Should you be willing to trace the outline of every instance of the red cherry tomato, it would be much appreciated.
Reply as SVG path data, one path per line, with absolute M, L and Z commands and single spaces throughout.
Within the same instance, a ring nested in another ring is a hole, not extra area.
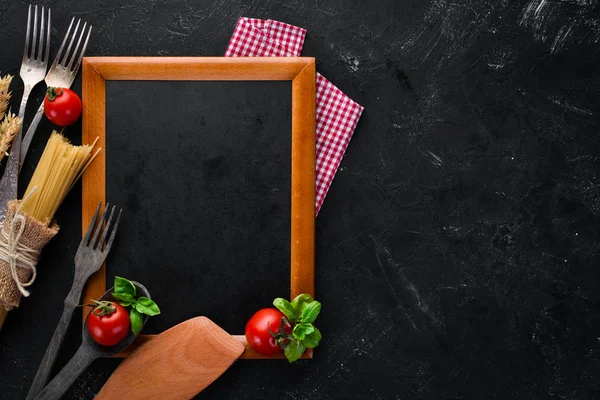
M 266 308 L 260 310 L 253 315 L 248 322 L 245 329 L 245 334 L 248 344 L 255 350 L 261 354 L 266 355 L 272 355 L 282 350 L 276 339 L 269 330 L 277 334 L 279 332 L 282 318 L 284 318 L 284 314 L 275 308 Z M 292 328 L 285 323 L 284 328 L 285 334 L 291 334 Z
M 110 346 L 117 344 L 127 336 L 131 327 L 129 313 L 124 307 L 117 303 L 111 302 L 106 302 L 105 307 L 99 306 L 93 309 L 90 313 L 87 319 L 87 323 L 88 331 L 93 339 L 101 345 Z M 113 310 L 112 313 L 108 311 Z
M 80 117 L 82 110 L 82 104 L 78 95 L 70 89 L 49 87 L 44 102 L 44 111 L 47 118 L 53 123 L 60 126 L 67 126 L 76 122 Z

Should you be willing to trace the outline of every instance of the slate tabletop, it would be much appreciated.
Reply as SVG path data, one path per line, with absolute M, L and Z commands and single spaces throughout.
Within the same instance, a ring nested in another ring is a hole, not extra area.
M 595 0 L 453 0 L 310 1 L 220 0 L 38 1 L 52 8 L 55 46 L 72 16 L 84 18 L 95 26 L 87 55 L 222 55 L 239 16 L 276 19 L 308 29 L 303 55 L 316 57 L 319 71 L 366 109 L 318 217 L 316 244 L 317 296 L 325 306 L 318 322 L 325 339 L 313 360 L 296 363 L 240 361 L 197 398 L 216 399 L 587 399 L 600 398 L 600 300 L 599 285 L 600 153 L 600 3 Z M 0 334 L 0 398 L 15 399 L 25 396 L 61 312 L 61 300 L 71 284 L 71 276 L 46 269 L 36 281 L 35 293 L 10 315 Z M 0 0 L 0 70 L 18 74 L 27 5 L 24 1 Z M 91 399 L 120 361 L 98 360 L 75 383 L 66 398 Z M 58 215 L 65 234 L 79 235 L 80 193 L 72 193 Z M 54 240 L 43 253 L 67 264 L 77 245 Z M 80 321 L 75 318 L 58 364 L 64 364 L 78 346 Z M 31 157 L 39 156 L 43 142 L 36 142 Z M 42 100 L 43 88 L 34 93 L 35 102 Z M 80 91 L 80 78 L 73 87 Z

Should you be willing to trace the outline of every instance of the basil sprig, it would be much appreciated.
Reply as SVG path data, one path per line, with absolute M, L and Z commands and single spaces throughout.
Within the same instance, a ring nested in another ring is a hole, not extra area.
M 302 294 L 294 298 L 291 302 L 281 298 L 277 298 L 273 301 L 273 305 L 283 313 L 288 321 L 294 326 L 291 335 L 286 335 L 286 341 L 280 341 L 281 345 L 284 349 L 284 354 L 290 363 L 299 359 L 307 348 L 313 348 L 318 346 L 322 338 L 321 333 L 313 324 L 321 310 L 321 303 L 312 299 L 310 295 L 306 294 Z M 280 329 L 281 334 L 284 329 Z
M 131 307 L 130 314 L 130 319 L 132 332 L 136 335 L 138 335 L 142 328 L 143 322 L 143 314 L 150 316 L 154 316 L 160 314 L 160 310 L 157 304 L 152 300 L 143 296 L 136 298 L 136 287 L 132 282 L 124 278 L 116 276 L 115 281 L 114 288 L 112 296 L 118 303 L 125 307 Z

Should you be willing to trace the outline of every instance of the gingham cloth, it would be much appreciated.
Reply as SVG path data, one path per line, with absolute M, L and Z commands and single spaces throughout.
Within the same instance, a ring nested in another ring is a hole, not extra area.
M 333 84 L 317 72 L 316 93 L 316 198 L 315 211 L 317 215 L 327 193 L 364 108 L 352 100 Z M 240 17 L 226 51 L 225 56 L 249 57 L 256 56 L 270 56 L 291 57 L 300 56 L 306 33 L 305 29 L 277 21 Z

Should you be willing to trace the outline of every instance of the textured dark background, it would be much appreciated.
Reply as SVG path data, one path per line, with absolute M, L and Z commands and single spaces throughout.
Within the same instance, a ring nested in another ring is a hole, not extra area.
M 326 337 L 314 360 L 300 363 L 239 361 L 199 398 L 257 399 L 272 396 L 284 399 L 459 399 L 468 398 L 587 399 L 600 397 L 600 326 L 598 280 L 600 205 L 599 114 L 600 6 L 597 0 L 381 1 L 129 1 L 73 1 L 41 1 L 52 7 L 55 42 L 63 33 L 71 16 L 83 17 L 95 26 L 88 55 L 222 55 L 239 15 L 277 19 L 309 29 L 303 55 L 316 56 L 319 70 L 366 109 L 317 221 L 317 294 L 325 306 L 318 324 Z M 10 399 L 24 397 L 60 314 L 62 299 L 70 286 L 73 254 L 79 240 L 79 187 L 57 215 L 63 229 L 45 250 L 34 292 L 10 317 L 0 333 L 0 396 Z M 26 6 L 21 1 L 0 0 L 1 70 L 17 73 L 22 51 Z M 82 375 L 69 393 L 69 398 L 91 398 L 119 362 L 101 359 Z M 61 364 L 72 354 L 79 341 L 76 320 L 63 352 Z M 45 124 L 26 164 L 32 170 L 50 126 Z M 77 142 L 77 125 L 66 132 Z M 275 121 L 282 116 L 271 113 L 264 117 Z

